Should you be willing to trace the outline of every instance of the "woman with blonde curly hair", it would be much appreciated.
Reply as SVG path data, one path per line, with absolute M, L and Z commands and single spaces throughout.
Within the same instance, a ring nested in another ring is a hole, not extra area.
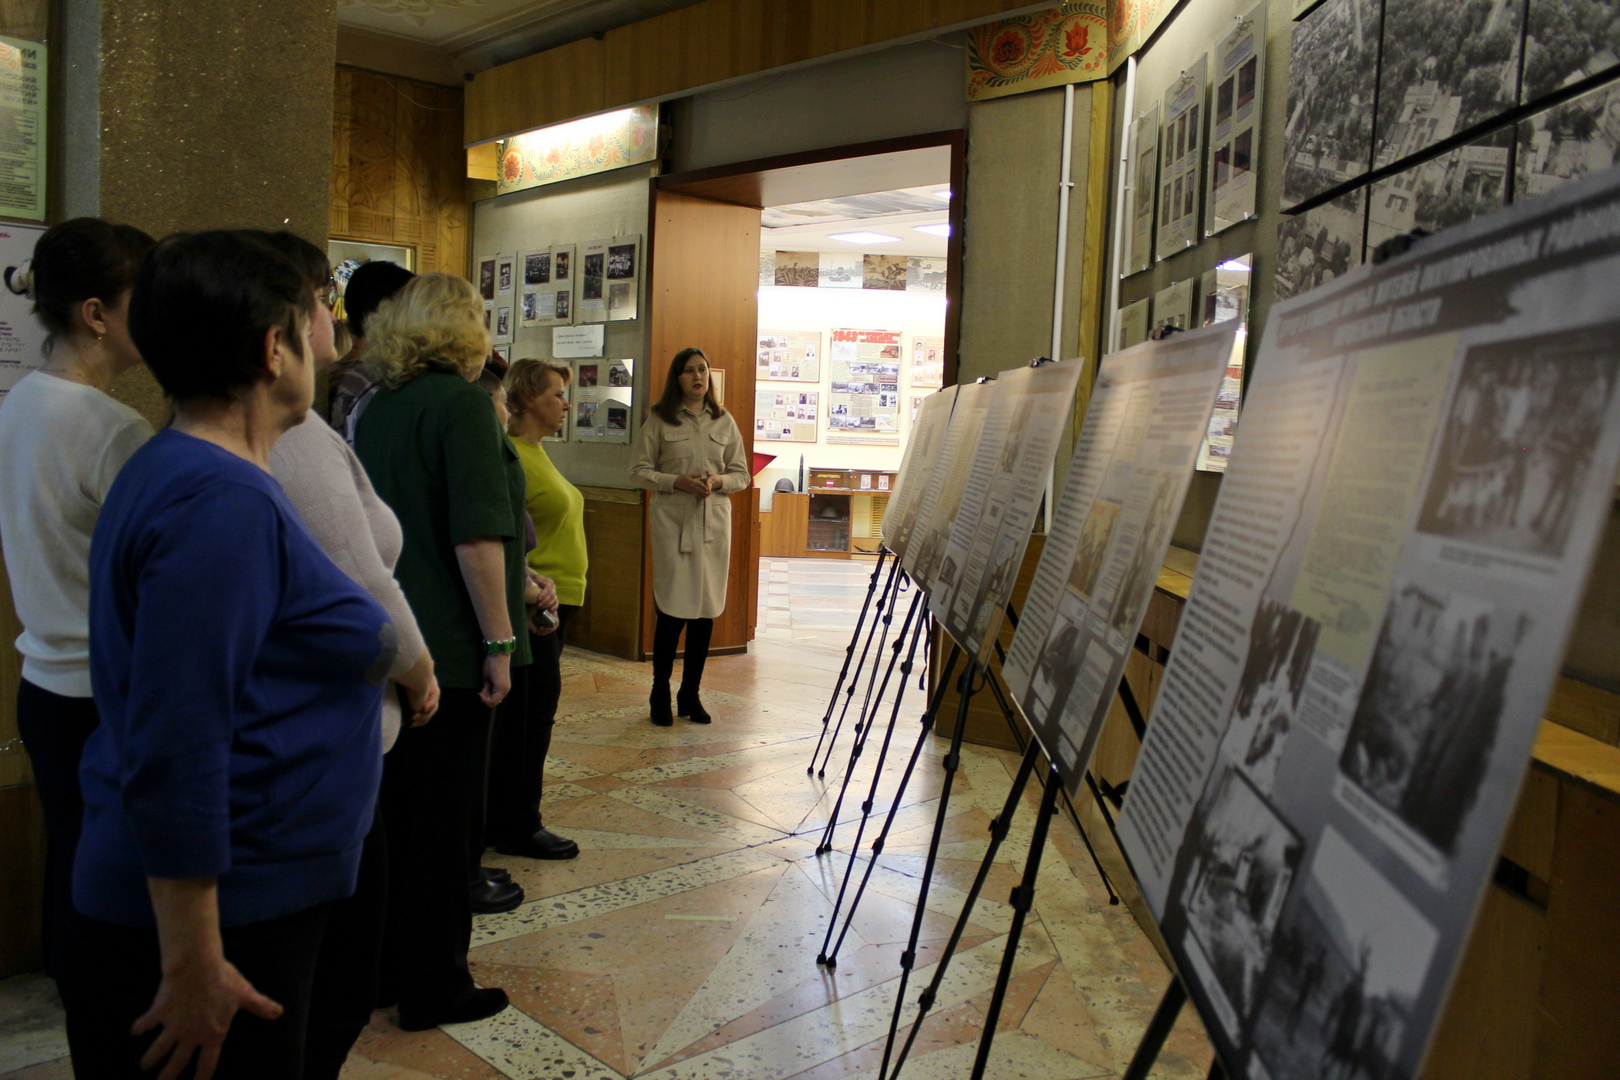
M 400 520 L 404 545 L 395 571 L 433 657 L 442 695 L 433 723 L 404 730 L 386 762 L 382 790 L 383 816 L 394 859 L 382 973 L 384 1002 L 398 997 L 400 1026 L 410 1031 L 485 1018 L 506 1007 L 504 991 L 475 987 L 467 966 L 472 913 L 510 910 L 523 901 L 522 889 L 508 881 L 490 880 L 480 872 L 487 751 L 493 710 L 510 691 L 512 668 L 531 662 L 524 607 L 525 476 L 519 458 L 497 422 L 490 396 L 475 385 L 490 349 L 480 300 L 467 280 L 437 273 L 418 276 L 380 306 L 367 322 L 368 360 L 381 386 L 357 424 L 354 447 L 376 491 Z

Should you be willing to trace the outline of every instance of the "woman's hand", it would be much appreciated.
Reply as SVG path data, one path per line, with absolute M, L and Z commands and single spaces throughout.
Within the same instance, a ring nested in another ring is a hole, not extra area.
M 555 632 L 559 624 L 556 620 L 558 604 L 555 581 L 528 569 L 529 591 L 526 595 L 528 602 L 528 628 L 536 636 L 545 636 Z M 540 621 L 537 614 L 542 610 L 549 611 L 553 618 L 549 624 Z
M 505 699 L 511 688 L 511 653 L 486 656 L 483 666 L 483 684 L 479 692 L 480 701 L 487 707 L 492 708 L 497 706 Z
M 712 494 L 720 489 L 723 483 L 724 477 L 720 474 L 710 472 L 704 473 L 708 493 Z
M 196 1055 L 195 1080 L 208 1080 L 213 1075 L 234 1016 L 241 1009 L 268 1021 L 281 1018 L 283 1007 L 257 991 L 223 955 L 205 958 L 200 957 L 166 970 L 151 1008 L 135 1022 L 130 1032 L 137 1037 L 156 1028 L 160 1030 L 141 1060 L 141 1069 L 150 1070 L 164 1064 L 158 1080 L 173 1080 Z
M 418 727 L 428 722 L 437 711 L 441 692 L 434 673 L 434 665 L 429 652 L 425 649 L 419 659 L 396 680 L 405 690 L 410 713 L 406 720 L 409 727 Z
M 674 482 L 674 487 L 678 490 L 690 494 L 699 499 L 706 498 L 711 492 L 706 473 L 695 473 L 678 476 Z

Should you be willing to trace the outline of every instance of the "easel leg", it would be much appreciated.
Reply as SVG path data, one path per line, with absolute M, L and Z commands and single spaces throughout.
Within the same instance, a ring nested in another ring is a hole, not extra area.
M 923 715 L 916 742 L 900 779 L 883 827 L 870 850 L 871 855 L 847 913 L 843 927 L 830 952 L 826 947 L 825 941 L 816 963 L 836 967 L 836 954 L 849 930 L 872 873 L 899 812 L 904 795 L 922 752 L 931 737 L 934 721 L 961 656 L 961 649 L 954 644 L 942 673 L 934 695 Z M 858 846 L 851 849 L 845 876 L 846 883 L 853 872 L 858 856 Z M 829 922 L 828 938 L 837 917 L 836 908 Z M 926 635 L 927 620 L 918 627 L 919 636 Z
M 1166 1042 L 1187 999 L 1187 992 L 1178 978 L 1173 976 L 1121 1080 L 1147 1080 L 1158 1055 Z
M 868 633 L 854 671 L 844 692 L 845 699 L 837 720 L 827 741 L 820 768 L 816 768 L 813 755 L 810 771 L 819 778 L 824 778 L 826 768 L 858 687 L 860 674 L 866 667 L 867 659 L 885 609 L 890 603 L 899 578 L 899 566 L 897 561 L 891 564 L 889 577 L 875 605 L 876 616 Z
M 807 775 L 814 775 L 814 761 L 820 754 L 840 692 L 848 675 L 851 662 L 878 584 L 882 574 L 883 565 L 890 556 L 887 547 L 880 547 L 878 560 L 869 579 L 865 599 L 849 644 L 846 648 L 844 660 L 822 720 L 822 731 L 812 755 L 812 761 L 807 770 Z

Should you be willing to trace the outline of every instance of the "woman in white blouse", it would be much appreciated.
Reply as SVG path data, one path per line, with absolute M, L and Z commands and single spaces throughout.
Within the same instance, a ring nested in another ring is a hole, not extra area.
M 685 663 L 675 713 L 703 725 L 711 719 L 698 697 L 715 617 L 725 609 L 730 556 L 731 524 L 730 494 L 746 489 L 751 481 L 745 448 L 736 422 L 715 397 L 707 358 L 700 349 L 686 348 L 673 357 L 662 393 L 643 424 L 631 473 L 633 483 L 653 491 L 650 513 L 657 620 L 654 643 L 654 678 L 650 702 L 652 723 L 672 726 L 669 682 L 681 633 L 685 631 Z

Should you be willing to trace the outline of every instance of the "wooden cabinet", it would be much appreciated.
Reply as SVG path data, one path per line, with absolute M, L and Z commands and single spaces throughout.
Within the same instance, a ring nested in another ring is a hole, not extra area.
M 761 555 L 765 557 L 805 557 L 848 558 L 855 554 L 876 553 L 883 540 L 882 524 L 895 474 L 876 470 L 810 470 L 806 493 L 774 492 L 772 510 L 760 515 Z

